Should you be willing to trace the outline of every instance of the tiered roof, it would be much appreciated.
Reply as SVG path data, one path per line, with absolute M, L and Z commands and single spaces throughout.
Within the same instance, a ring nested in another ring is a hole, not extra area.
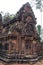
M 9 31 L 14 32 L 14 30 L 21 34 L 25 35 L 34 36 L 34 35 L 37 36 L 37 33 L 35 25 L 36 25 L 36 19 L 31 7 L 29 3 L 25 3 L 27 4 L 24 4 L 18 12 L 17 12 L 15 17 L 10 21 L 4 24 L 3 25 L 5 29 L 5 27 L 8 28 L 8 33 Z

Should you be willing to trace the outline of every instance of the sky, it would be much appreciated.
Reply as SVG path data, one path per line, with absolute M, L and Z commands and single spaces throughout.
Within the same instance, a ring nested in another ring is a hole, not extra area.
M 43 17 L 43 11 L 42 13 L 42 18 L 41 16 L 41 14 L 39 10 L 36 10 L 35 5 L 33 8 L 33 0 L 0 0 L 0 13 L 1 11 L 5 13 L 8 12 L 11 14 L 16 14 L 17 12 L 22 6 L 24 4 L 27 2 L 29 2 L 32 8 L 36 18 L 37 18 L 37 26 L 38 24 L 42 26 L 43 29 L 43 23 L 42 21 L 41 23 L 41 18 L 42 20 L 43 21 L 43 19 L 42 19 Z

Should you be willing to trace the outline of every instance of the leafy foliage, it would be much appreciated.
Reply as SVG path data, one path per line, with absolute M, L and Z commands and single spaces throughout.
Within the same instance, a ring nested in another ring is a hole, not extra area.
M 3 17 L 3 23 L 6 23 L 10 21 L 14 16 L 14 14 L 6 13 L 5 14 Z
M 35 0 L 36 2 L 36 9 L 38 9 L 42 10 L 43 8 L 43 2 L 42 4 L 43 0 Z
M 38 25 L 37 27 L 38 31 L 39 36 L 41 33 L 41 25 Z

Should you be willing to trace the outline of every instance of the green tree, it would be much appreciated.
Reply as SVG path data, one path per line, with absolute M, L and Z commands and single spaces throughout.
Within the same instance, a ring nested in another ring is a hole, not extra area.
M 41 25 L 39 25 L 38 24 L 37 29 L 39 36 L 41 35 Z
M 42 10 L 43 6 L 42 2 L 43 0 L 35 0 L 36 2 L 36 8 Z
M 36 6 L 36 9 L 39 9 L 41 13 L 41 29 L 42 27 L 42 17 L 43 5 L 43 0 L 35 0 L 36 4 L 35 2 Z
M 14 15 L 15 14 L 5 13 L 5 15 L 3 17 L 3 23 L 6 23 L 12 19 L 13 19 Z
M 41 42 L 41 36 L 40 38 L 41 34 L 41 25 L 38 25 L 37 27 L 37 31 L 39 35 L 38 41 Z
M 42 17 L 43 5 L 43 0 L 35 0 L 36 8 L 37 9 L 39 9 L 41 14 L 40 17 L 41 15 L 41 27 L 39 24 L 38 27 L 38 31 L 39 35 L 40 35 L 42 31 Z

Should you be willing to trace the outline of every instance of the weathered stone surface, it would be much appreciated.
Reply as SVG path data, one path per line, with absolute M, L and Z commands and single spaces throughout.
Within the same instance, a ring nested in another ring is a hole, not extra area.
M 35 59 L 38 53 L 37 50 L 38 50 L 37 46 L 39 42 L 38 39 L 38 33 L 37 33 L 35 25 L 36 25 L 36 20 L 33 12 L 31 8 L 29 3 L 27 3 L 24 5 L 23 6 L 17 13 L 13 20 L 10 21 L 4 25 L 3 29 L 1 29 L 2 31 L 1 30 L 2 33 L 0 35 L 0 42 L 1 40 L 0 45 L 2 48 L 2 50 L 0 55 L 2 58 L 4 54 L 4 58 L 1 59 L 7 62 L 9 62 L 11 60 L 12 61 L 16 59 L 17 60 L 21 60 L 16 58 L 23 58 L 27 57 L 25 58 L 29 57 L 33 57 L 31 58 L 35 57 Z M 3 30 L 4 30 L 4 31 L 3 32 Z M 2 44 L 2 45 L 1 46 L 1 44 Z M 13 58 L 14 58 L 14 59 L 13 60 Z M 27 60 L 26 59 L 26 61 L 27 61 Z M 16 62 L 16 61 L 15 60 L 15 62 Z M 6 65 L 6 64 L 5 63 L 5 65 Z

